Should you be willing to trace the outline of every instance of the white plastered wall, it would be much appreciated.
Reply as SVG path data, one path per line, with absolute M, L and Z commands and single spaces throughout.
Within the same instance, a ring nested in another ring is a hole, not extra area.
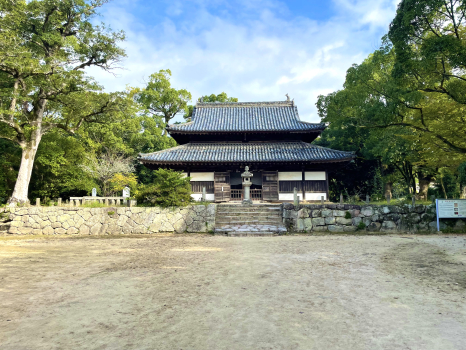
M 202 194 L 197 194 L 191 194 L 191 197 L 196 201 L 201 201 L 202 199 Z M 215 199 L 214 194 L 206 194 L 206 200 L 209 201 L 214 201 Z
M 305 199 L 308 200 L 321 200 L 322 195 L 323 196 L 325 201 L 326 199 L 327 201 L 327 194 L 325 193 L 312 193 L 306 192 L 305 195 Z
M 301 181 L 302 179 L 302 172 L 280 172 L 279 171 L 278 176 L 279 181 Z
M 294 199 L 294 193 L 279 193 L 279 200 L 282 201 L 293 201 Z M 302 199 L 302 193 L 298 192 L 298 197 L 301 201 Z
M 214 173 L 212 172 L 192 172 L 190 173 L 191 181 L 214 181 Z
M 317 181 L 326 180 L 326 173 L 323 171 L 315 171 L 311 172 L 305 172 L 305 180 L 312 180 Z

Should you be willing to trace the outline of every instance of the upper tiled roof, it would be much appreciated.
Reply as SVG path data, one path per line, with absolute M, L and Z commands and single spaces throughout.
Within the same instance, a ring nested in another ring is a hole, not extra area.
M 139 159 L 143 162 L 149 162 L 169 164 L 174 163 L 209 162 L 219 163 L 270 162 L 334 162 L 351 160 L 354 156 L 352 152 L 347 152 L 339 151 L 317 146 L 303 142 L 274 142 L 268 143 L 250 142 L 248 143 L 191 143 L 152 153 L 145 154 L 141 154 Z
M 285 101 L 283 102 L 259 102 L 197 103 L 193 112 L 192 121 L 187 123 L 170 125 L 167 129 L 170 132 L 187 132 L 185 133 L 198 132 L 277 132 L 284 131 L 299 132 L 314 131 L 318 132 L 324 130 L 326 125 L 304 122 L 300 120 L 297 109 L 293 101 Z

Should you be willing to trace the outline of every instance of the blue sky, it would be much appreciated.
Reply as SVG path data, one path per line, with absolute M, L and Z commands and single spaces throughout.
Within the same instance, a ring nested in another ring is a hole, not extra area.
M 121 45 L 126 49 L 128 57 L 121 64 L 123 69 L 117 71 L 117 76 L 96 70 L 90 72 L 110 91 L 125 89 L 125 85 L 142 86 L 151 73 L 167 68 L 172 71 L 172 86 L 186 89 L 192 93 L 194 102 L 201 95 L 224 92 L 243 101 L 271 101 L 284 100 L 286 92 L 295 100 L 302 120 L 319 122 L 315 105 L 318 95 L 327 94 L 341 88 L 345 78 L 345 72 L 353 63 L 359 63 L 378 47 L 382 36 L 387 32 L 389 23 L 394 17 L 398 0 L 333 0 L 329 1 L 223 0 L 114 0 L 101 9 L 101 20 L 115 30 L 122 29 L 127 33 L 127 40 Z

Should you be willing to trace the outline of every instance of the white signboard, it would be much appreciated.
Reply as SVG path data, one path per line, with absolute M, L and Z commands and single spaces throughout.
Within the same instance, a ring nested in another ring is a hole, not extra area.
M 437 230 L 440 231 L 440 218 L 466 218 L 466 199 L 459 199 L 445 200 L 437 199 L 436 202 L 437 224 Z
M 126 197 L 130 197 L 130 188 L 128 187 L 126 187 L 123 189 L 122 196 L 126 198 Z
M 466 200 L 452 199 L 454 200 L 442 200 L 438 199 L 437 202 L 437 212 L 439 218 L 466 218 Z
M 96 188 L 93 188 L 92 191 L 92 196 L 95 197 L 97 196 L 97 193 Z

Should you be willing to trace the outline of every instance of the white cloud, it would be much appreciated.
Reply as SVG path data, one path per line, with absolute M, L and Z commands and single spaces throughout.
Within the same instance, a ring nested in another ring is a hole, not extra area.
M 346 70 L 354 63 L 359 63 L 377 47 L 395 13 L 396 3 L 382 0 L 334 0 L 338 9 L 334 16 L 325 22 L 311 20 L 304 17 L 294 17 L 289 20 L 279 14 L 280 7 L 286 12 L 286 6 L 278 1 L 244 1 L 243 14 L 232 16 L 222 10 L 227 3 L 220 0 L 193 0 L 197 4 L 186 19 L 173 18 L 183 13 L 185 1 L 172 1 L 165 11 L 170 15 L 152 24 L 141 24 L 139 20 L 125 11 L 125 6 L 131 6 L 126 2 L 117 2 L 104 8 L 104 22 L 110 24 L 113 29 L 124 29 L 127 34 L 127 40 L 123 45 L 129 57 L 123 63 L 125 70 L 117 72 L 119 77 L 93 70 L 92 74 L 109 90 L 125 89 L 126 84 L 143 87 L 145 78 L 155 71 L 168 68 L 172 70 L 172 85 L 178 88 L 185 88 L 193 94 L 194 99 L 202 95 L 225 91 L 228 95 L 238 97 L 240 101 L 265 101 L 284 100 L 286 92 L 296 101 L 302 120 L 319 121 L 315 106 L 318 94 L 326 94 L 341 88 L 344 81 Z M 205 3 L 217 5 L 217 13 L 209 12 Z

